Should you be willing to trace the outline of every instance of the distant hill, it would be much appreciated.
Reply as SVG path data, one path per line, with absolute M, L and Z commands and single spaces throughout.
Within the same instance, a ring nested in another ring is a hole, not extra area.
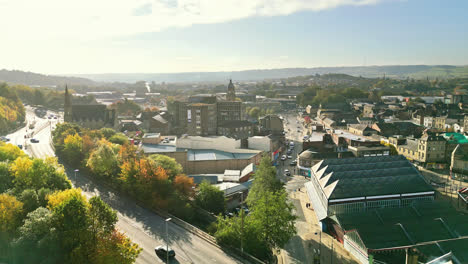
M 5 82 L 15 84 L 21 84 L 33 86 L 64 86 L 65 84 L 72 85 L 80 85 L 93 86 L 97 84 L 94 81 L 80 77 L 69 77 L 61 76 L 45 75 L 36 73 L 20 71 L 16 70 L 8 70 L 2 69 L 0 72 L 0 82 Z
M 69 74 L 68 76 L 46 75 L 15 70 L 0 70 L 0 82 L 4 82 L 16 84 L 23 84 L 33 86 L 63 86 L 67 84 L 71 86 L 99 86 L 105 84 L 114 87 L 122 87 L 123 83 L 134 83 L 138 81 L 173 82 L 225 82 L 231 78 L 237 81 L 256 81 L 288 78 L 299 76 L 308 76 L 318 74 L 322 75 L 331 73 L 336 74 L 345 74 L 357 77 L 361 76 L 369 78 L 381 77 L 385 74 L 386 77 L 393 78 L 408 78 L 423 79 L 427 77 L 432 78 L 439 78 L 443 79 L 447 78 L 464 77 L 468 78 L 468 66 L 461 66 L 439 65 L 434 66 L 426 65 L 404 65 L 400 66 L 377 66 L 335 67 L 301 68 L 266 69 L 225 72 L 196 72 L 174 73 L 119 73 L 97 74 Z
M 392 78 L 413 78 L 422 79 L 427 77 L 432 78 L 441 78 L 468 77 L 468 66 L 460 66 L 438 65 L 433 66 L 427 65 L 399 65 L 395 66 L 367 66 L 345 67 L 329 67 L 307 68 L 291 68 L 275 69 L 253 70 L 226 72 L 197 72 L 175 73 L 124 73 L 92 74 L 70 75 L 72 76 L 88 78 L 100 82 L 128 82 L 132 83 L 143 80 L 147 81 L 164 82 L 225 82 L 231 78 L 237 81 L 256 81 L 268 79 L 278 79 L 299 76 L 334 73 L 341 74 L 346 74 L 358 77 L 359 76 L 371 78 L 386 76 Z

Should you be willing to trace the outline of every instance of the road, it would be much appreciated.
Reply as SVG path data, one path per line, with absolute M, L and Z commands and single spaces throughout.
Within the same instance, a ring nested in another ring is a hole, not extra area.
M 293 160 L 288 158 L 285 162 L 280 162 L 278 168 L 278 177 L 285 183 L 285 187 L 290 201 L 295 207 L 295 213 L 298 217 L 296 221 L 297 235 L 290 240 L 285 247 L 282 254 L 285 263 L 312 263 L 310 256 L 306 251 L 310 249 L 304 247 L 304 241 L 301 236 L 310 232 L 310 225 L 307 221 L 301 205 L 301 201 L 296 194 L 303 188 L 308 179 L 303 176 L 298 175 L 293 172 L 297 172 L 297 168 L 288 164 Z M 284 125 L 284 129 L 286 132 L 286 138 L 288 142 L 295 141 L 295 146 L 291 155 L 295 160 L 302 151 L 302 144 L 303 138 L 307 133 L 301 121 L 299 121 L 296 113 L 283 114 Z M 284 169 L 288 169 L 292 172 L 292 177 L 285 177 L 283 173 Z
M 74 186 L 82 189 L 85 195 L 89 198 L 93 196 L 98 195 L 115 210 L 118 212 L 118 217 L 117 228 L 128 236 L 131 240 L 139 245 L 143 249 L 135 263 L 165 263 L 165 260 L 160 259 L 154 252 L 154 247 L 161 245 L 165 245 L 165 219 L 154 213 L 137 205 L 131 198 L 124 196 L 118 196 L 112 190 L 88 177 L 79 172 L 75 175 L 73 168 L 65 167 L 68 175 Z M 169 263 L 241 263 L 226 253 L 216 246 L 206 241 L 178 226 L 170 222 L 168 225 L 168 234 L 169 246 L 175 250 L 177 256 Z M 50 125 L 48 119 L 40 118 L 35 115 L 32 108 L 28 108 L 27 113 L 27 122 L 36 121 L 36 126 L 34 138 L 39 139 L 40 143 L 32 143 L 28 144 L 27 153 L 32 156 L 40 158 L 44 158 L 48 156 L 55 156 L 54 152 L 50 144 L 50 135 L 56 121 L 52 120 Z M 24 135 L 32 131 L 25 127 L 7 136 L 12 144 L 25 144 Z M 39 132 L 36 130 L 42 128 Z

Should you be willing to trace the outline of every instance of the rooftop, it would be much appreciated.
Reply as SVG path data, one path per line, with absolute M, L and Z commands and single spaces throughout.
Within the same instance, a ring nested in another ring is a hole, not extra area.
M 443 136 L 447 141 L 448 143 L 457 144 L 466 144 L 468 143 L 468 139 L 463 134 L 451 132 L 449 133 L 444 133 Z
M 229 152 L 220 150 L 210 149 L 194 149 L 178 148 L 174 145 L 168 144 L 142 144 L 142 148 L 144 153 L 149 154 L 159 153 L 176 152 L 180 152 L 187 151 L 187 159 L 190 161 L 218 160 L 237 159 L 248 159 L 256 155 L 259 152 L 237 153 Z
M 425 192 L 433 191 L 432 187 L 426 183 L 417 169 L 403 156 L 383 156 L 352 158 L 332 159 L 323 160 L 312 167 L 312 172 L 321 184 L 330 201 L 338 199 L 386 195 L 410 193 Z
M 392 208 L 382 208 L 363 212 L 355 213 L 337 214 L 336 218 L 341 227 L 346 231 L 355 230 L 358 234 L 364 245 L 369 251 L 393 248 L 400 248 L 424 242 L 446 239 L 453 239 L 462 236 L 468 236 L 467 215 L 456 211 L 450 204 L 440 202 L 419 203 L 410 207 Z M 450 241 L 455 245 L 448 247 L 443 247 L 447 252 L 451 250 L 461 262 L 465 263 L 468 259 L 468 239 Z M 430 252 L 439 256 L 444 253 L 437 254 L 439 250 Z
M 359 136 L 348 132 L 347 131 L 339 130 L 334 130 L 334 134 L 340 137 L 346 138 L 351 140 L 364 142 L 368 141 L 372 141 L 363 136 Z

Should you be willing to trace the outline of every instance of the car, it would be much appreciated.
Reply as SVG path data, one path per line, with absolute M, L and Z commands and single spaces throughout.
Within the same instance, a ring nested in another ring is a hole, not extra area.
M 54 116 L 54 119 L 57 119 L 57 116 Z
M 284 175 L 287 176 L 291 176 L 291 175 L 290 171 L 286 169 L 284 172 Z
M 5 137 L 1 137 L 0 140 L 6 142 L 10 141 L 10 139 Z
M 283 161 L 287 159 L 287 156 L 286 155 L 282 155 L 281 158 L 282 162 Z
M 288 159 L 292 159 L 292 156 L 290 155 L 287 156 Z
M 289 143 L 290 147 L 294 147 L 294 142 L 292 141 Z
M 31 138 L 30 141 L 32 143 L 39 143 L 39 140 L 34 138 Z
M 292 154 L 292 150 L 290 149 L 287 150 L 287 155 L 291 155 Z
M 21 149 L 23 149 L 23 146 L 20 144 L 18 144 L 17 147 Z
M 169 258 L 174 258 L 175 256 L 175 251 L 169 247 L 168 247 L 161 245 L 154 248 L 155 252 L 158 256 L 162 258 L 166 258 L 167 254 L 169 255 Z
M 294 160 L 290 162 L 290 166 L 296 166 L 297 164 L 297 160 Z

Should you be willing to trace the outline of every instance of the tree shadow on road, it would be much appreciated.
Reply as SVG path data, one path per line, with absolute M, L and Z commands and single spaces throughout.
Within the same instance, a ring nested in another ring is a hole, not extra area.
M 92 177 L 81 171 L 76 173 L 76 180 L 74 169 L 69 167 L 65 167 L 70 180 L 71 180 L 76 188 L 81 188 L 87 195 L 98 196 L 111 207 L 122 215 L 132 220 L 134 227 L 142 228 L 146 234 L 154 238 L 162 241 L 166 241 L 166 227 L 165 218 L 159 215 L 151 210 L 138 205 L 136 201 L 131 197 L 112 188 L 103 182 Z M 185 242 L 189 243 L 191 241 L 190 232 L 172 223 L 168 225 L 169 243 L 170 244 L 177 242 Z M 174 228 L 178 232 L 171 232 Z

